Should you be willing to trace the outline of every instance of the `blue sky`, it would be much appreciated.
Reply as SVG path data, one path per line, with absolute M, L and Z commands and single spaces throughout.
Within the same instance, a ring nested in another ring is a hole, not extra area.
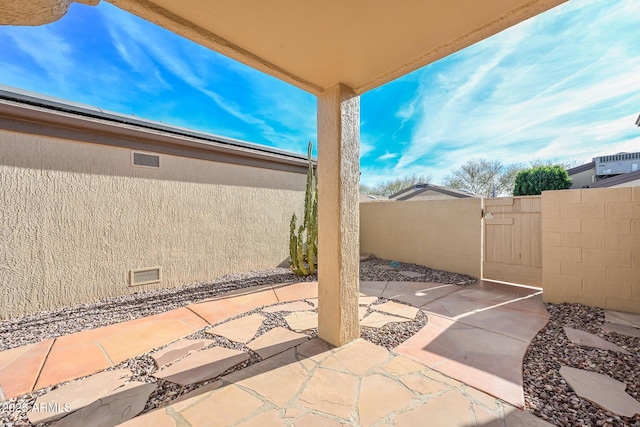
M 585 162 L 597 155 L 640 150 L 640 129 L 633 124 L 640 113 L 640 0 L 573 0 L 563 5 L 395 81 L 361 96 L 361 151 L 362 183 L 369 184 L 409 174 L 431 174 L 437 184 L 454 168 L 474 157 L 498 159 L 507 164 L 542 159 Z M 0 27 L 0 83 L 153 120 L 304 153 L 307 141 L 316 139 L 316 104 L 313 96 L 166 31 L 103 2 L 96 7 L 73 4 L 68 14 L 56 23 L 39 27 Z

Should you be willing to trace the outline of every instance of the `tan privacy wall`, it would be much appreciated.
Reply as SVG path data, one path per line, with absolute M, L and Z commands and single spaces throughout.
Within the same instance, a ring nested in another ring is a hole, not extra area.
M 542 228 L 544 300 L 556 303 L 570 302 L 629 312 L 640 313 L 640 187 L 630 188 L 589 189 L 542 192 Z
M 10 132 L 0 130 L 0 302 L 0 318 L 9 318 L 154 288 L 169 287 L 212 279 L 229 273 L 275 267 L 288 256 L 289 220 L 294 211 L 300 213 L 303 206 L 305 174 L 286 172 L 160 154 L 160 169 L 132 166 L 132 151 L 127 149 Z M 130 269 L 162 266 L 162 282 L 158 284 L 130 287 L 128 282 Z
M 420 264 L 433 268 L 466 274 L 479 278 L 481 274 L 481 255 L 482 251 L 481 226 L 482 199 L 475 198 L 452 200 L 439 200 L 367 203 L 360 204 L 360 232 L 361 252 L 372 253 L 381 258 Z

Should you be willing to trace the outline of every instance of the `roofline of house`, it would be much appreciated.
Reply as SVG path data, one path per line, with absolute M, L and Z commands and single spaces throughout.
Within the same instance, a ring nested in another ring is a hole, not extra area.
M 408 200 L 418 195 L 427 191 L 435 191 L 443 194 L 452 196 L 458 198 L 469 198 L 473 197 L 472 195 L 450 190 L 442 187 L 430 184 L 425 184 L 425 187 L 412 193 L 402 197 L 395 200 L 399 201 L 403 201 Z
M 625 173 L 608 178 L 587 185 L 587 188 L 605 188 L 613 186 L 640 179 L 640 170 L 628 173 Z
M 572 168 L 567 170 L 568 175 L 572 175 L 589 170 L 595 168 L 595 162 L 593 159 L 591 162 Z
M 234 139 L 173 126 L 107 111 L 98 108 L 50 97 L 0 85 L 0 129 L 107 145 L 235 164 L 300 173 L 306 173 L 308 166 L 306 155 L 291 152 Z
M 416 189 L 417 186 L 432 185 L 434 184 L 431 184 L 422 182 L 418 182 L 408 187 L 402 189 L 388 196 L 390 200 L 402 194 Z
M 411 186 L 410 186 L 388 196 L 389 199 L 393 199 L 398 196 L 411 190 L 415 189 L 416 184 L 415 184 Z

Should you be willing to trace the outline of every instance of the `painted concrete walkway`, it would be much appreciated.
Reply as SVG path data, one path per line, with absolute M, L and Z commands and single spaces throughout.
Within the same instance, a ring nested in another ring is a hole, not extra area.
M 206 421 L 216 407 L 223 408 L 230 418 L 215 425 L 230 425 L 246 421 L 258 425 L 306 425 L 322 425 L 388 423 L 411 426 L 424 415 L 436 420 L 439 415 L 455 422 L 435 425 L 521 425 L 526 420 L 536 426 L 541 421 L 494 398 L 522 407 L 522 358 L 530 341 L 547 320 L 547 314 L 537 291 L 482 281 L 467 287 L 418 282 L 361 282 L 361 297 L 382 297 L 402 301 L 427 312 L 428 325 L 392 352 L 361 340 L 338 349 L 331 349 L 317 339 L 228 376 L 206 391 L 199 389 L 194 396 L 130 421 L 131 425 L 184 425 L 214 425 Z M 94 373 L 169 343 L 203 328 L 258 307 L 317 297 L 317 283 L 311 282 L 249 288 L 158 315 L 95 329 L 0 352 L 0 387 L 7 398 Z M 389 392 L 398 399 L 388 400 Z M 451 404 L 460 409 L 452 412 Z

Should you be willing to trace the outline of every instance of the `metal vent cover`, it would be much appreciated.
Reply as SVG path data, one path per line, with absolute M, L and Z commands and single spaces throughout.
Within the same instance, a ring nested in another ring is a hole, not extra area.
M 162 278 L 162 274 L 161 267 L 150 267 L 144 268 L 130 270 L 130 281 L 129 279 L 130 286 L 136 286 L 148 284 L 159 283 Z
M 139 152 L 132 152 L 132 164 L 135 166 L 147 167 L 152 168 L 160 168 L 160 156 L 155 154 L 151 154 Z

